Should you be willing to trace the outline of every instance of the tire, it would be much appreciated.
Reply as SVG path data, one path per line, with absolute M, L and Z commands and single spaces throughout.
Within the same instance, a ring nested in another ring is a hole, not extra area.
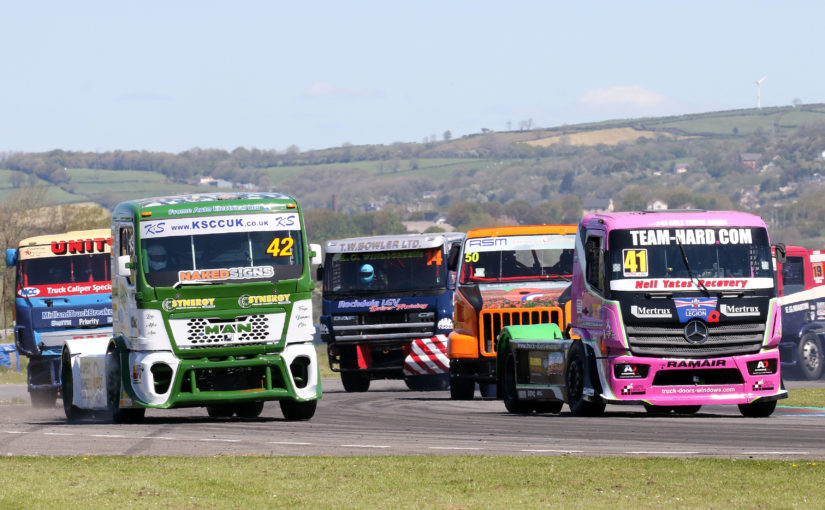
M 462 378 L 450 377 L 450 395 L 452 400 L 474 400 L 475 384 L 473 380 L 469 378 Z
M 512 351 L 508 351 L 505 360 L 500 380 L 502 387 L 502 395 L 505 407 L 510 414 L 527 414 L 532 412 L 533 408 L 533 403 L 519 400 L 516 384 L 516 377 L 515 360 Z
M 585 387 L 586 367 L 587 360 L 585 356 L 584 345 L 580 342 L 574 342 L 571 347 L 568 357 L 565 375 L 565 380 L 567 391 L 568 406 L 569 406 L 572 414 L 576 416 L 597 416 L 603 414 L 605 407 L 605 403 L 601 402 L 593 402 L 585 400 L 583 392 Z
M 744 417 L 757 418 L 768 417 L 773 413 L 777 404 L 777 400 L 765 401 L 747 404 L 740 404 L 738 405 L 740 412 Z
M 214 418 L 227 418 L 232 417 L 235 413 L 236 409 L 234 405 L 228 404 L 214 404 L 212 405 L 207 405 L 206 408 L 209 417 Z
M 54 408 L 56 401 L 58 392 L 57 388 L 46 388 L 44 389 L 32 389 L 29 393 L 32 406 L 36 408 Z
M 345 392 L 364 392 L 368 391 L 371 382 L 368 374 L 358 371 L 352 371 L 350 372 L 341 372 L 341 378 Z
M 448 389 L 450 381 L 448 374 L 427 374 L 429 375 L 407 376 L 405 378 L 405 383 L 410 390 L 417 391 L 439 391 Z
M 281 410 L 286 421 L 299 421 L 311 419 L 315 413 L 318 400 L 313 400 L 301 402 L 290 400 L 281 400 L 280 403 Z
M 139 423 L 143 421 L 145 414 L 145 408 L 120 408 L 120 399 L 122 388 L 120 359 L 115 347 L 111 347 L 107 350 L 105 362 L 107 377 L 107 411 L 112 423 Z
M 238 417 L 243 418 L 255 418 L 259 417 L 263 410 L 264 406 L 264 401 L 258 401 L 256 402 L 250 402 L 238 404 L 235 405 L 235 413 Z
M 61 391 L 65 416 L 70 423 L 76 422 L 82 419 L 86 414 L 83 410 L 73 405 L 73 378 L 70 355 L 65 349 L 61 357 Z
M 822 343 L 819 337 L 816 333 L 810 332 L 804 335 L 800 340 L 797 349 L 797 371 L 800 376 L 808 380 L 816 380 L 821 378 L 825 369 L 825 352 L 823 352 Z
M 559 401 L 542 401 L 534 403 L 533 407 L 536 413 L 542 414 L 544 413 L 559 414 L 561 411 L 563 406 L 563 402 Z

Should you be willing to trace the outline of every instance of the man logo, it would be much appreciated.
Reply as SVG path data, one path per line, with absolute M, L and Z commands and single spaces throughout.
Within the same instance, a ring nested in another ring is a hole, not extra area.
M 708 337 L 708 328 L 706 324 L 699 320 L 692 320 L 684 327 L 684 338 L 690 343 L 696 345 L 704 343 Z

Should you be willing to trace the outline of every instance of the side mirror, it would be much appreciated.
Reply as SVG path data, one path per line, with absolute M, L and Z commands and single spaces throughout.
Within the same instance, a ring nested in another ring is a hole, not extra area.
M 134 266 L 130 259 L 130 255 L 121 255 L 116 258 L 117 264 L 117 275 L 121 277 L 131 277 L 131 271 Z
M 448 255 L 447 266 L 450 271 L 457 271 L 458 267 L 459 260 L 459 256 L 461 247 L 459 244 L 453 244 Z
M 775 253 L 775 257 L 777 262 L 782 264 L 786 262 L 786 247 L 784 243 L 777 243 L 774 247 Z
M 11 267 L 16 265 L 18 253 L 17 249 L 7 249 L 5 258 L 6 266 Z
M 318 265 L 322 263 L 322 250 L 320 244 L 309 244 L 310 254 L 309 252 L 310 260 L 310 264 L 314 265 Z

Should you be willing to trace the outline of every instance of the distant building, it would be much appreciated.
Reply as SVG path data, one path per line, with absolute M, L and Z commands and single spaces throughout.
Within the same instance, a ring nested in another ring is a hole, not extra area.
M 658 198 L 651 201 L 646 204 L 646 210 L 651 211 L 655 211 L 668 210 L 668 203 Z
M 682 174 L 687 172 L 688 170 L 688 164 L 686 163 L 682 163 L 676 162 L 678 163 L 674 163 L 673 169 L 673 173 L 676 174 Z
M 757 169 L 759 166 L 759 162 L 761 159 L 761 153 L 740 153 L 740 163 L 743 168 L 752 169 Z
M 582 203 L 582 210 L 584 215 L 588 214 L 602 212 L 613 212 L 614 208 L 613 199 L 600 199 L 585 199 Z

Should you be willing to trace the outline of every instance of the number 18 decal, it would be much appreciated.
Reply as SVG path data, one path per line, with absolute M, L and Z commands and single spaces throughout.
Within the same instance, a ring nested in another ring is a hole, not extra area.
M 625 249 L 623 252 L 623 275 L 626 277 L 644 277 L 648 276 L 647 250 L 643 249 L 634 250 L 632 249 Z
M 295 241 L 290 237 L 281 238 L 275 237 L 267 249 L 266 252 L 271 254 L 273 257 L 286 256 L 293 256 L 292 248 Z

